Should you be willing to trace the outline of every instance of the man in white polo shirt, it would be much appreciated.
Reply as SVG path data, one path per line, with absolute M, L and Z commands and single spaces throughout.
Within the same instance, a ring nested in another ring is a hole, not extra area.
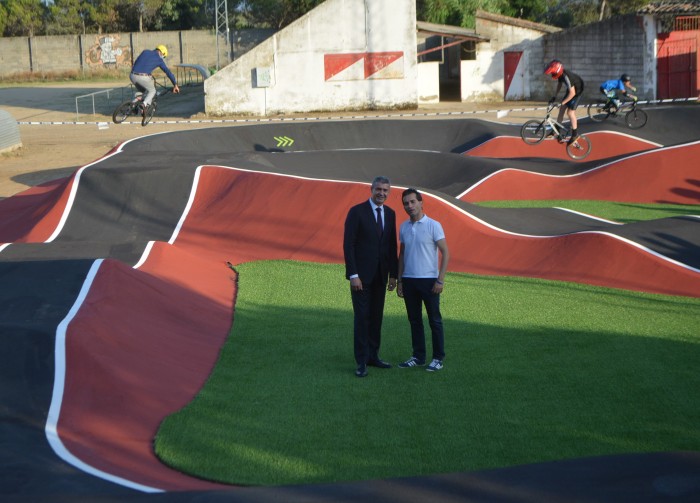
M 449 253 L 443 229 L 440 223 L 424 214 L 422 196 L 416 189 L 408 188 L 402 194 L 403 207 L 410 218 L 400 226 L 399 236 L 400 242 L 397 294 L 404 299 L 411 330 L 413 355 L 406 361 L 397 366 L 403 368 L 422 366 L 426 364 L 426 350 L 425 335 L 422 316 L 422 306 L 425 306 L 432 334 L 432 361 L 425 370 L 433 372 L 443 368 L 444 353 L 444 335 L 442 319 L 439 305 L 440 295 L 444 287 L 444 280 L 449 260 Z M 441 259 L 438 267 L 438 250 L 440 251 Z

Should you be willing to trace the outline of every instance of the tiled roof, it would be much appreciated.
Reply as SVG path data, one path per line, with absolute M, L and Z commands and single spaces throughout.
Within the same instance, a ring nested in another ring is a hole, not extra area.
M 665 14 L 688 15 L 700 14 L 700 0 L 683 1 L 665 0 L 666 1 L 654 2 L 649 4 L 637 11 L 640 14 Z
M 510 17 L 481 10 L 477 10 L 475 17 L 484 19 L 496 22 L 547 33 L 553 33 L 561 31 L 561 28 L 556 27 L 549 25 L 534 22 L 517 18 Z

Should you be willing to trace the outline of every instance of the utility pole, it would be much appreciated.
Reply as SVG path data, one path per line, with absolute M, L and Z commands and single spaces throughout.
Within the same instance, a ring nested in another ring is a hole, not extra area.
M 216 0 L 216 39 L 217 61 L 217 71 L 221 68 L 220 59 L 219 41 L 222 37 L 226 42 L 227 46 L 226 51 L 227 59 L 226 64 L 230 63 L 231 58 L 230 55 L 230 40 L 228 16 L 227 0 Z

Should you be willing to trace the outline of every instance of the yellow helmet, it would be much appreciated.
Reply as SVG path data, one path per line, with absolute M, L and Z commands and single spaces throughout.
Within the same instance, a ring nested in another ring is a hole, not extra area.
M 168 56 L 168 51 L 166 46 L 162 45 L 158 45 L 155 50 L 159 50 L 164 58 Z

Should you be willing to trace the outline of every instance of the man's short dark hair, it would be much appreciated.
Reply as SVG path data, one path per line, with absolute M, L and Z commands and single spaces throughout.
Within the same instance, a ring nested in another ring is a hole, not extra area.
M 406 196 L 411 194 L 415 194 L 418 201 L 422 201 L 422 196 L 416 189 L 412 188 L 408 188 L 402 192 L 402 201 Z
M 391 184 L 389 179 L 387 177 L 383 176 L 376 176 L 371 185 L 373 189 L 376 186 L 380 184 Z

